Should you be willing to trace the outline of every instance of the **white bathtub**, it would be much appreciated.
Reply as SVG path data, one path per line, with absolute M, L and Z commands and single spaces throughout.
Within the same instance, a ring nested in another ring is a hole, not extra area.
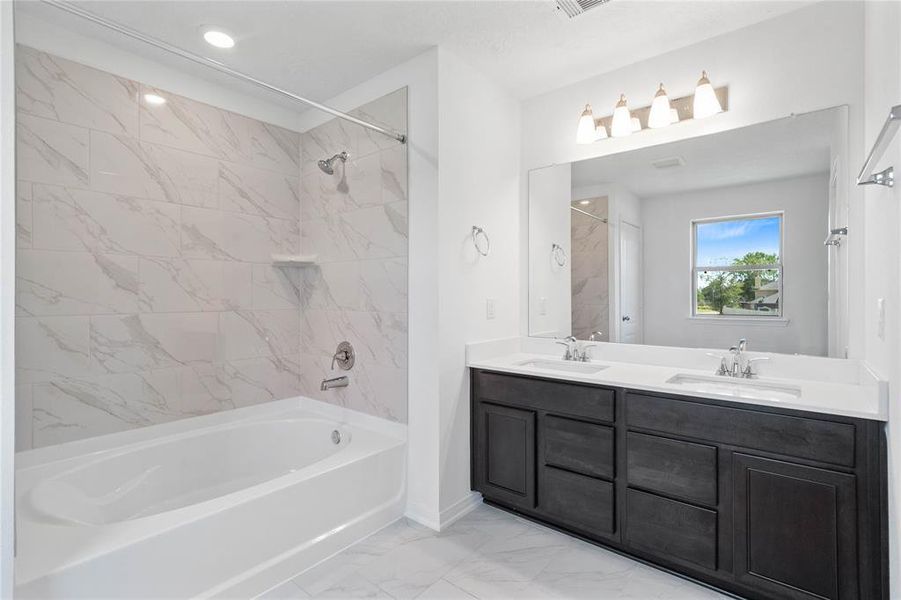
M 16 457 L 17 538 L 16 598 L 120 598 L 253 597 L 402 516 L 405 464 L 405 427 L 309 399 L 293 399 L 20 453 Z

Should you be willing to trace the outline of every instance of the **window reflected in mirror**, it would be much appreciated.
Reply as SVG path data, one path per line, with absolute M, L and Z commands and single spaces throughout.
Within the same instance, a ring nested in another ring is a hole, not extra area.
M 782 298 L 782 225 L 783 215 L 781 213 L 736 217 L 729 217 L 692 221 L 692 229 L 694 262 L 693 277 L 695 301 L 693 315 L 703 317 L 735 316 L 748 317 L 779 317 Z

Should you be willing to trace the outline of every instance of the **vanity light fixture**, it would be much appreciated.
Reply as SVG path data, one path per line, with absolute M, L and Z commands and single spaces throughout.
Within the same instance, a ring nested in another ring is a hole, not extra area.
M 648 128 L 661 128 L 672 124 L 672 111 L 667 93 L 662 82 L 660 83 L 658 91 L 656 93 L 651 106 L 648 118 Z
M 159 95 L 151 93 L 146 93 L 148 94 L 144 94 L 144 99 L 147 104 L 157 106 L 165 104 L 167 101 L 165 98 Z
M 229 49 L 235 46 L 234 38 L 223 31 L 213 28 L 204 30 L 203 37 L 208 44 L 221 49 Z
M 693 119 L 705 118 L 721 112 L 723 110 L 708 77 L 706 69 L 699 80 L 695 91 L 693 103 Z
M 625 95 L 621 94 L 620 99 L 616 106 L 612 117 L 611 128 L 611 133 L 612 137 L 622 137 L 630 135 L 633 131 L 633 126 L 631 114 L 628 108 Z
M 577 144 L 589 144 L 595 142 L 597 134 L 595 123 L 590 104 L 586 104 L 579 120 L 577 131 Z
M 663 83 L 660 83 L 651 105 L 632 110 L 628 106 L 625 94 L 621 94 L 612 115 L 595 118 L 590 105 L 586 104 L 579 120 L 576 139 L 578 144 L 589 144 L 610 137 L 624 137 L 645 129 L 657 129 L 686 120 L 705 118 L 728 110 L 728 87 L 724 86 L 714 88 L 709 79 L 707 72 L 703 71 L 694 94 L 675 98 L 670 98 Z

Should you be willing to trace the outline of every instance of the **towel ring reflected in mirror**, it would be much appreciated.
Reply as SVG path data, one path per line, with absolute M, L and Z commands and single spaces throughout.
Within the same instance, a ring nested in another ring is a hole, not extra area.
M 472 241 L 478 253 L 483 256 L 488 256 L 490 249 L 490 240 L 483 228 L 474 225 L 472 228 Z
M 559 267 L 564 267 L 567 263 L 567 255 L 565 249 L 560 245 L 556 243 L 552 243 L 552 255 L 555 262 Z

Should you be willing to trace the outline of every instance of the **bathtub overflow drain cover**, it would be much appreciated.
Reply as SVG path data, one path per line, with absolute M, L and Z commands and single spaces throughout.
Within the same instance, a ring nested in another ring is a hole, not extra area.
M 339 431 L 337 430 L 333 430 L 331 434 L 331 438 L 334 444 L 339 444 L 341 441 L 341 436 Z

